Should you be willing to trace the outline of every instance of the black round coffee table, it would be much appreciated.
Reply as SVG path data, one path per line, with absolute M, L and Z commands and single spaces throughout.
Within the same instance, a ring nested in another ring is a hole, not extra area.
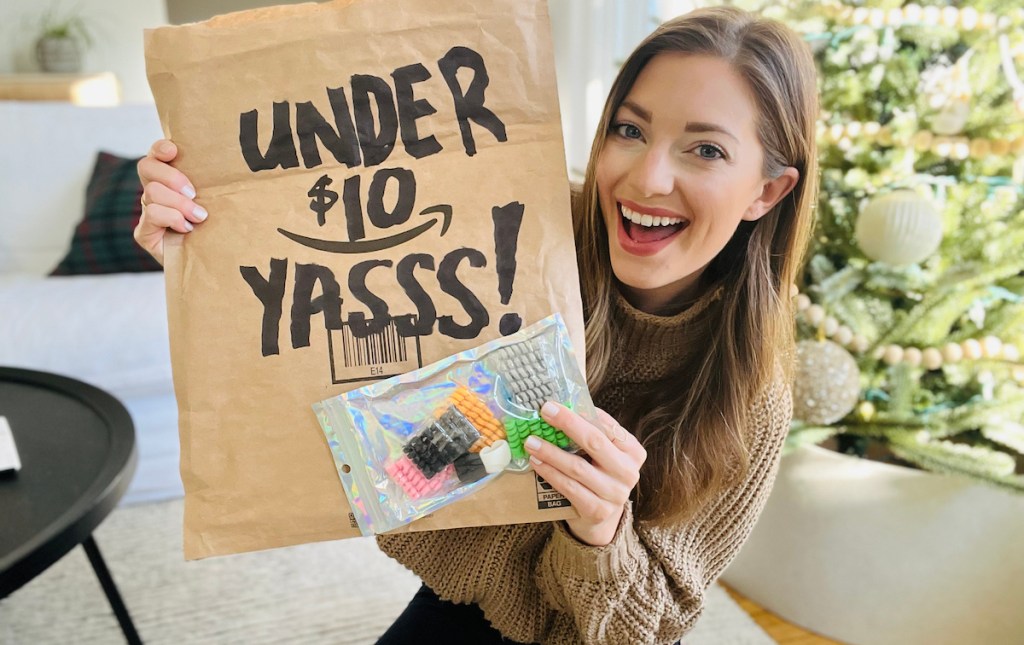
M 110 513 L 127 490 L 137 463 L 133 423 L 127 411 L 114 397 L 94 387 L 70 378 L 24 369 L 0 368 L 0 416 L 6 416 L 13 433 L 22 466 L 16 474 L 6 473 L 0 479 L 0 599 L 14 592 L 78 545 L 82 544 L 129 642 L 141 642 L 91 534 Z

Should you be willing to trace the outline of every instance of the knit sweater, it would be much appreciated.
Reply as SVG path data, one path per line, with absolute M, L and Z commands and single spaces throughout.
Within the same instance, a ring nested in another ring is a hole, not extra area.
M 685 522 L 666 527 L 635 520 L 628 502 L 612 542 L 599 548 L 577 541 L 563 522 L 504 525 L 377 536 L 379 548 L 414 572 L 444 600 L 479 605 L 488 621 L 505 636 L 516 641 L 557 645 L 574 643 L 605 644 L 674 643 L 693 627 L 703 608 L 705 592 L 735 556 L 759 516 L 772 485 L 791 416 L 791 400 L 788 386 L 779 378 L 759 398 L 753 406 L 749 469 L 745 478 L 716 497 Z M 619 295 L 614 312 L 620 333 L 607 383 L 594 395 L 595 403 L 615 417 L 626 401 L 652 382 L 664 377 L 684 349 L 687 323 L 719 296 L 717 291 L 704 296 L 680 314 L 663 318 L 636 310 Z

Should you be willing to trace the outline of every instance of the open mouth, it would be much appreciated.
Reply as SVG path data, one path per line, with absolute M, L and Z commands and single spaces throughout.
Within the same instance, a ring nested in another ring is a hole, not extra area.
M 689 224 L 689 220 L 676 217 L 656 216 L 637 212 L 621 203 L 618 203 L 620 218 L 625 234 L 629 240 L 637 244 L 649 244 L 666 241 L 684 230 Z

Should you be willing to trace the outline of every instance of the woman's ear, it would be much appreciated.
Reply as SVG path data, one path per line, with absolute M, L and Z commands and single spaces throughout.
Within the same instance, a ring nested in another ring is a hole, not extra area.
M 756 200 L 749 206 L 742 219 L 746 221 L 756 221 L 769 211 L 794 188 L 799 179 L 799 171 L 793 167 L 787 167 L 778 177 L 766 181 L 763 185 L 762 192 Z

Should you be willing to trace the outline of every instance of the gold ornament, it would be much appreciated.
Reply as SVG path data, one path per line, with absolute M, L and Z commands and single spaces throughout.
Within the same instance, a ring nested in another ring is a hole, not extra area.
M 793 395 L 794 417 L 809 424 L 829 425 L 845 417 L 857 404 L 860 394 L 860 372 L 855 360 L 843 347 L 831 341 L 804 340 L 797 344 L 797 361 Z

